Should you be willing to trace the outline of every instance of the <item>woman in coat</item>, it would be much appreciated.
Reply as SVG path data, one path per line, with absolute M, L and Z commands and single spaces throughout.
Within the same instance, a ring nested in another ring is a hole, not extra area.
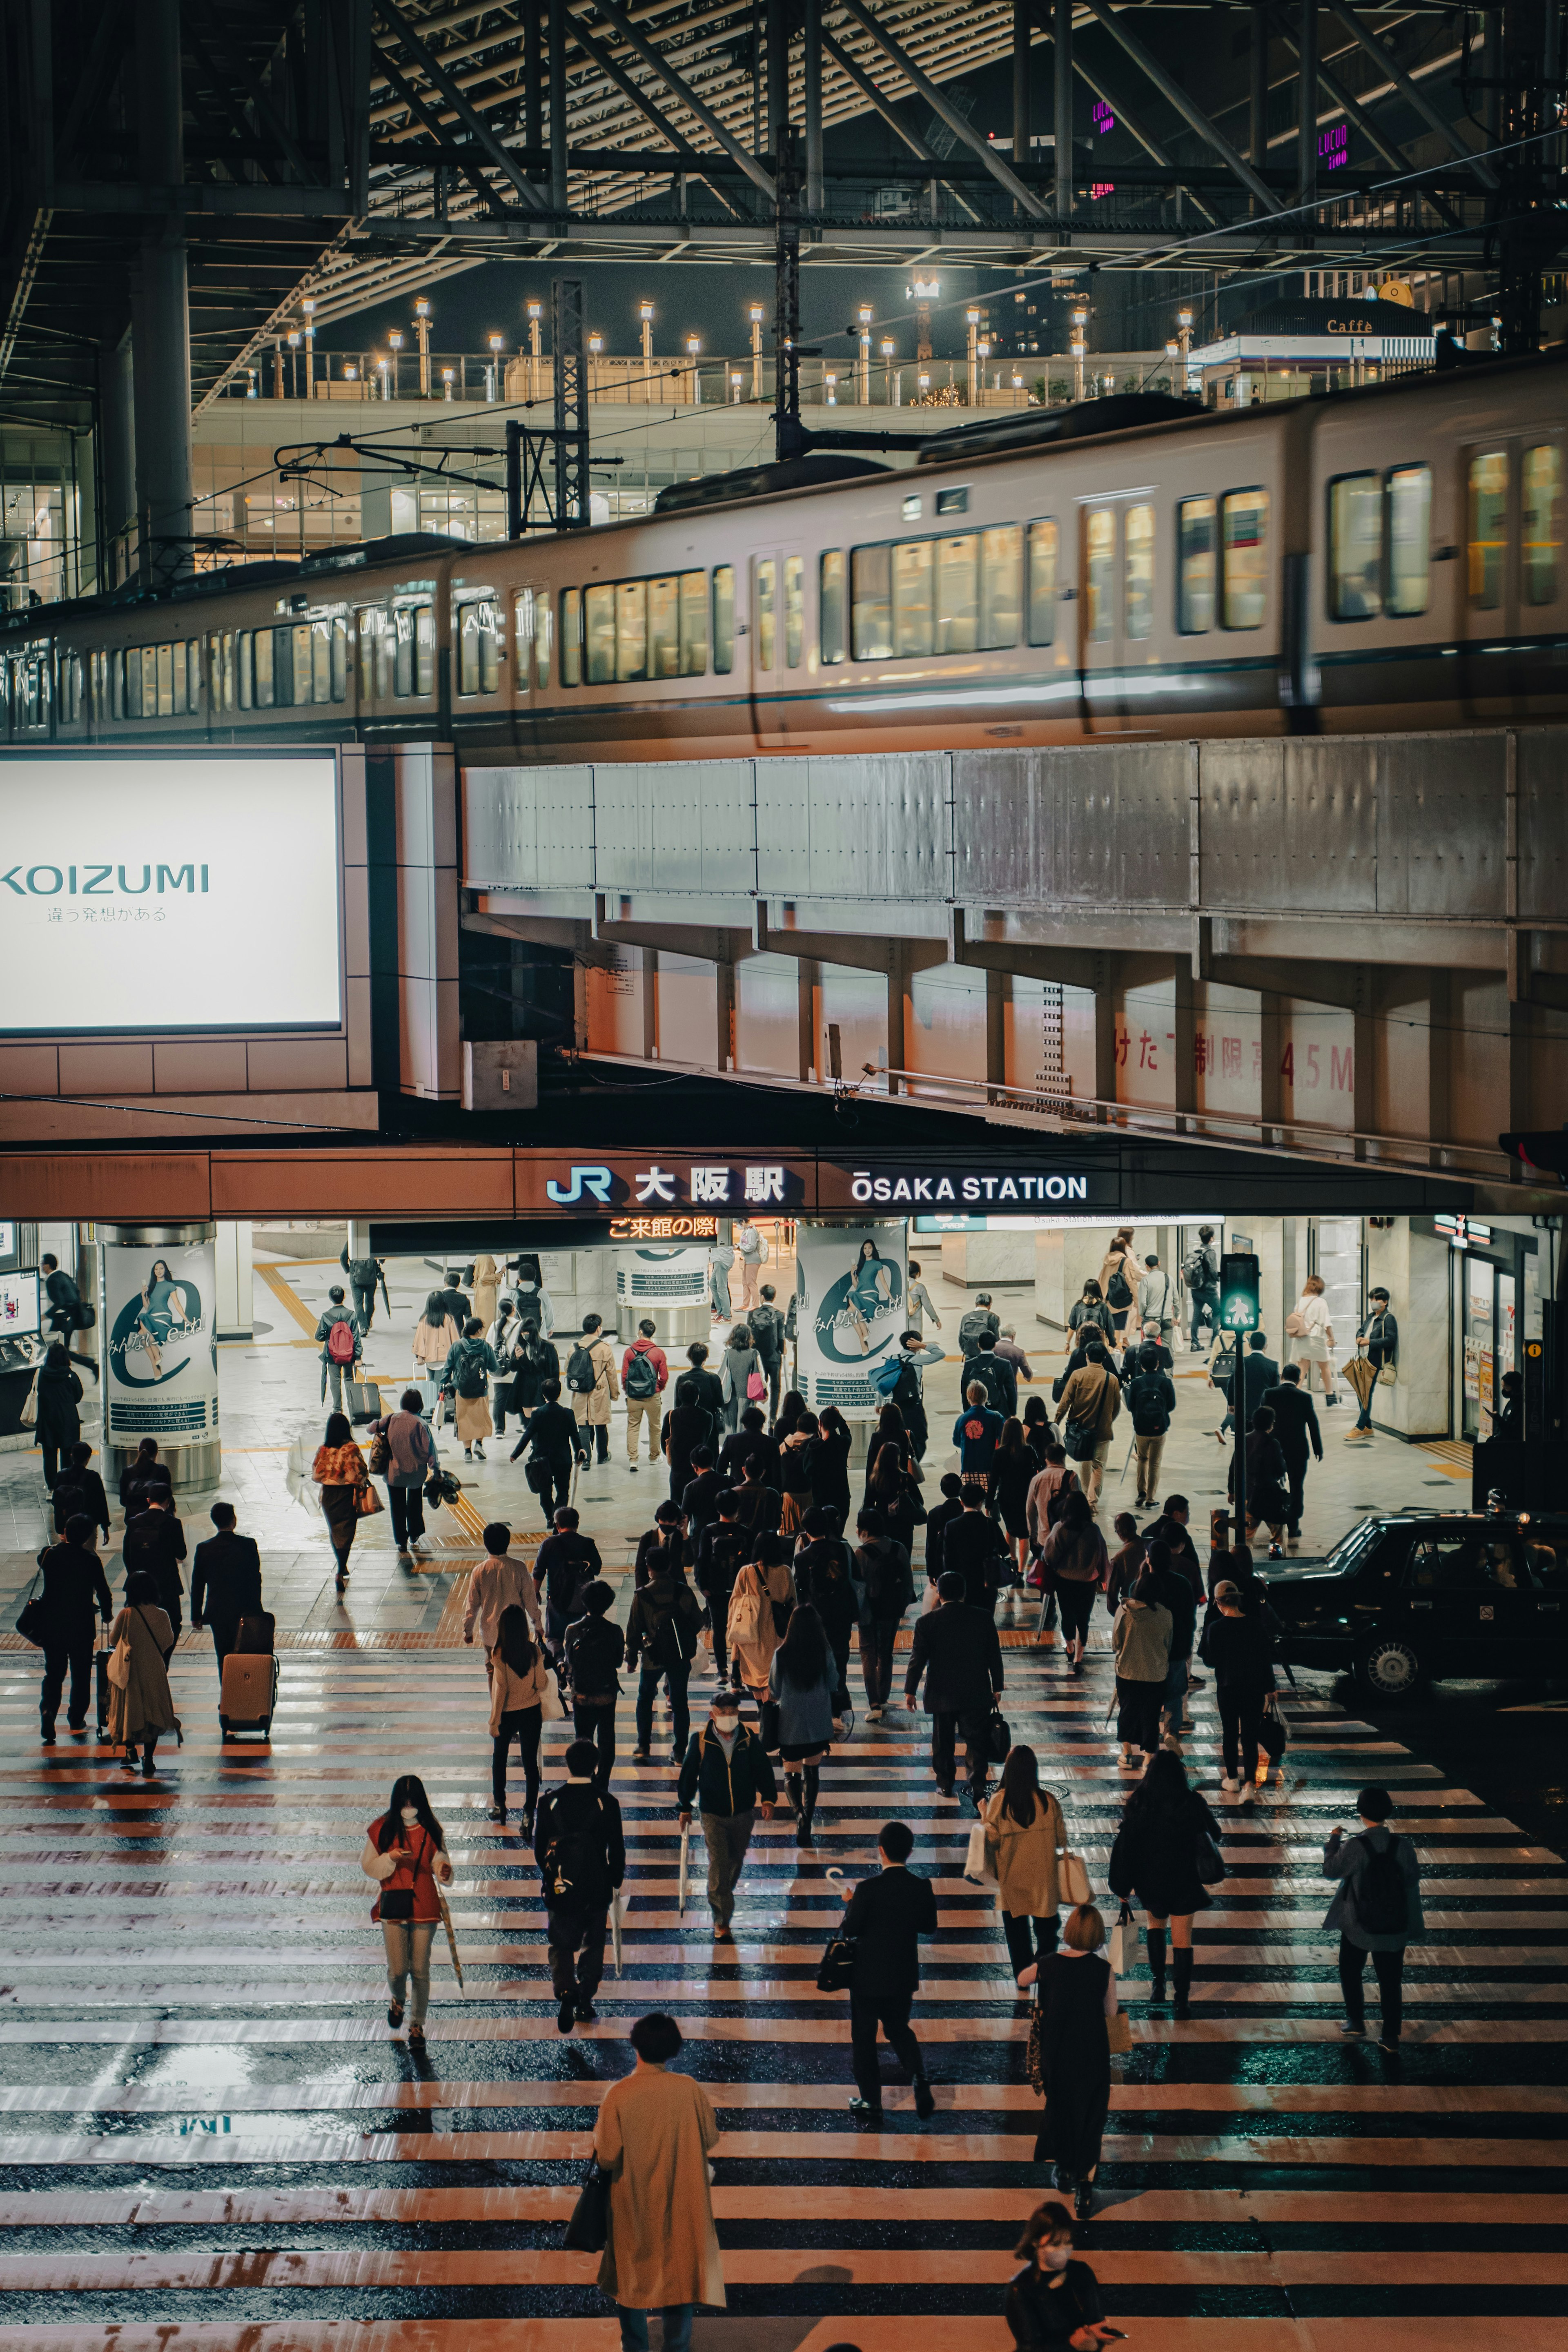
M 829 1405 L 818 1416 L 816 1439 L 808 1457 L 813 1502 L 837 1509 L 841 1526 L 847 1526 L 852 1516 L 848 1465 L 853 1444 L 850 1429 L 837 1407 Z
M 1168 1673 L 1173 1625 L 1172 1613 L 1158 1602 L 1147 1570 L 1117 1613 L 1112 1631 L 1122 1769 L 1131 1766 L 1134 1748 L 1142 1748 L 1147 1759 L 1160 1748 L 1162 1706 Z
M 471 1285 L 471 1312 L 479 1319 L 483 1332 L 488 1332 L 496 1316 L 500 1276 L 494 1256 L 486 1253 L 476 1256 Z
M 1057 1524 L 1047 1530 L 1040 1554 L 1048 1589 L 1055 1593 L 1059 1607 L 1064 1659 L 1074 1676 L 1080 1676 L 1095 1597 L 1108 1575 L 1109 1562 L 1104 1538 L 1094 1522 L 1092 1507 L 1080 1490 L 1067 1494 Z
M 514 1348 L 511 1383 L 511 1407 L 520 1416 L 525 1430 L 535 1411 L 543 1402 L 546 1382 L 561 1382 L 562 1371 L 558 1349 L 524 1316 L 521 1337 Z
M 1075 2207 L 1080 2221 L 1093 2215 L 1093 2184 L 1109 2110 L 1110 2053 L 1107 2020 L 1118 2011 L 1117 1980 L 1102 1953 L 1107 1936 L 1103 1917 L 1094 1906 L 1076 1906 L 1064 1925 L 1059 1950 L 1020 1972 L 1019 1984 L 1037 1986 L 1040 2063 L 1046 2104 L 1044 2123 L 1034 2149 L 1036 2162 L 1054 2161 L 1056 2187 L 1076 2191 Z
M 763 1745 L 770 1749 L 777 1745 L 776 1732 L 771 1740 L 766 1735 L 773 1727 L 770 1682 L 771 1665 L 782 1638 L 774 1604 L 793 1606 L 795 1598 L 793 1574 L 787 1559 L 787 1544 L 779 1538 L 762 1538 L 758 1547 L 763 1557 L 742 1566 L 731 1591 L 726 1632 L 733 1675 L 751 1693 L 764 1720 Z M 771 1557 L 775 1552 L 786 1555 L 781 1559 Z
M 1017 1744 L 1009 1750 L 1003 1768 L 1000 1787 L 987 1803 L 984 1815 L 985 1843 L 997 1881 L 997 1898 L 1010 1959 L 1016 1977 L 1031 1962 L 1046 1958 L 1057 1948 L 1058 1893 L 1058 1853 L 1066 1846 L 1065 1822 L 1058 1799 L 1039 1786 L 1037 1757 L 1033 1748 Z
M 427 1297 L 424 1312 L 414 1331 L 412 1348 L 415 1377 L 424 1379 L 438 1379 L 449 1353 L 459 1336 L 458 1324 L 447 1308 L 443 1292 L 432 1291 Z
M 1215 1584 L 1213 1604 L 1200 1642 L 1200 1657 L 1214 1672 L 1216 1702 L 1221 1720 L 1224 1769 L 1220 1788 L 1227 1795 L 1267 1783 L 1268 1759 L 1258 1770 L 1258 1737 L 1267 1697 L 1275 1687 L 1273 1628 L 1259 1587 L 1250 1591 L 1226 1579 Z
M 422 1398 L 419 1390 L 408 1389 L 402 1395 L 398 1411 L 370 1423 L 371 1435 L 386 1440 L 387 1463 L 384 1474 L 393 1529 L 400 1563 L 409 1561 L 414 1551 L 424 1549 L 423 1490 L 426 1480 L 440 1465 L 434 1433 L 422 1414 Z
M 61 1457 L 80 1439 L 80 1421 L 78 1407 L 83 1395 L 82 1383 L 73 1369 L 64 1341 L 56 1340 L 47 1349 L 36 1377 L 36 1433 L 41 1448 L 47 1486 L 52 1490 L 58 1479 Z
M 788 1796 L 797 1823 L 797 1846 L 807 1847 L 813 1843 L 813 1821 L 818 1795 L 820 1766 L 830 1751 L 838 1673 L 821 1619 L 814 1606 L 803 1603 L 794 1607 L 783 1642 L 770 1663 L 769 1686 L 777 1707 L 779 1741 Z
M 1018 2352 L 1095 2352 L 1121 2333 L 1103 2325 L 1103 2305 L 1095 2274 L 1088 2264 L 1073 2257 L 1073 2217 L 1062 2204 L 1049 2200 L 1035 2210 L 1013 2254 L 1025 2264 L 1009 2284 L 1003 2313 Z
M 905 1449 L 888 1443 L 879 1452 L 875 1472 L 868 1484 L 864 1509 L 880 1511 L 886 1533 L 913 1556 L 914 1528 L 926 1523 L 928 1516 L 921 1495 L 919 1468 Z
M 126 1580 L 126 1604 L 109 1630 L 111 1651 L 125 1641 L 129 1651 L 129 1679 L 122 1687 L 110 1675 L 107 1736 L 110 1746 L 123 1749 L 122 1769 L 135 1772 L 137 1747 L 142 1748 L 142 1774 L 147 1780 L 154 1777 L 153 1752 L 160 1735 L 178 1728 L 166 1668 L 176 1637 L 169 1618 L 158 1602 L 157 1584 L 149 1571 L 136 1571 Z
M 1163 2003 L 1166 1997 L 1166 1935 L 1171 1930 L 1176 2016 L 1187 2016 L 1193 1968 L 1193 1923 L 1195 1913 L 1210 1907 L 1211 1897 L 1197 1867 L 1200 1841 L 1211 1838 L 1218 1847 L 1219 1824 L 1201 1794 L 1190 1787 L 1181 1757 L 1164 1748 L 1153 1757 L 1142 1780 L 1129 1796 L 1108 1864 L 1108 1885 L 1122 1901 L 1133 1896 L 1145 1911 L 1145 1934 L 1152 1977 L 1150 2002 Z
M 462 1338 L 449 1352 L 443 1374 L 444 1384 L 449 1384 L 454 1395 L 457 1438 L 463 1444 L 465 1459 L 472 1460 L 477 1446 L 479 1459 L 484 1460 L 483 1440 L 494 1433 L 489 1401 L 489 1379 L 500 1371 L 495 1354 L 483 1336 L 483 1326 L 477 1316 L 468 1319 Z
M 596 2281 L 619 2308 L 623 2347 L 647 2344 L 646 2314 L 663 2312 L 666 2345 L 689 2344 L 691 2313 L 697 2305 L 723 2308 L 726 2295 L 712 2210 L 710 2164 L 721 2143 L 717 2118 L 706 2091 L 689 2076 L 665 2072 L 682 2046 L 680 2030 L 674 2018 L 656 2011 L 637 2020 L 629 2036 L 637 2059 L 635 2073 L 609 2085 L 599 2108 L 593 2146 L 600 2166 L 611 2175 L 607 2237 Z
M 395 1781 L 387 1809 L 368 1826 L 360 1867 L 381 1889 L 371 1916 L 382 1925 L 389 1993 L 386 2021 L 395 2032 L 402 2025 L 410 1979 L 412 1993 L 407 2041 L 411 2049 L 425 2046 L 424 2022 L 429 1993 L 429 1951 L 441 1914 L 437 1885 L 449 1885 L 453 1873 L 441 1824 L 433 1812 L 422 1780 L 406 1774 Z
M 1280 1539 L 1289 1519 L 1289 1474 L 1283 1453 L 1274 1433 L 1275 1416 L 1271 1408 L 1260 1405 L 1254 1411 L 1246 1441 L 1247 1536 L 1252 1538 L 1260 1526 L 1268 1525 L 1272 1557 L 1279 1557 Z M 1235 1498 L 1235 1465 L 1233 1456 L 1227 1479 L 1227 1492 Z
M 1026 1513 L 1028 1489 L 1040 1466 L 1027 1443 L 1022 1421 L 1010 1417 L 1005 1420 L 992 1468 L 991 1495 L 1015 1553 L 1015 1576 L 1021 1578 L 1026 1566 L 1029 1544 Z
M 731 1329 L 724 1349 L 721 1371 L 722 1388 L 724 1429 L 729 1435 L 738 1431 L 741 1412 L 758 1400 L 751 1393 L 750 1382 L 753 1374 L 766 1385 L 760 1355 L 753 1345 L 749 1328 L 742 1323 Z
M 488 1818 L 502 1823 L 506 1818 L 507 1762 L 510 1746 L 515 1738 L 525 1775 L 525 1800 L 521 1833 L 531 1840 L 540 1786 L 539 1751 L 543 1702 L 549 1689 L 547 1663 L 542 1650 L 534 1641 L 525 1610 L 513 1604 L 500 1612 L 491 1664 L 489 1724 L 492 1738 L 492 1805 Z
M 326 1422 L 322 1444 L 314 1456 L 310 1475 L 321 1487 L 321 1507 L 337 1562 L 336 1589 L 341 1595 L 348 1579 L 348 1560 L 360 1515 L 359 1496 L 370 1484 L 363 1456 L 346 1416 L 334 1412 Z
M 805 1514 L 816 1507 L 812 1475 L 813 1455 L 819 1431 L 816 1416 L 802 1406 L 792 1428 L 784 1437 L 780 1448 L 780 1471 L 782 1492 L 780 1531 L 790 1535 L 798 1529 Z M 838 1525 L 844 1525 L 845 1513 L 837 1513 Z

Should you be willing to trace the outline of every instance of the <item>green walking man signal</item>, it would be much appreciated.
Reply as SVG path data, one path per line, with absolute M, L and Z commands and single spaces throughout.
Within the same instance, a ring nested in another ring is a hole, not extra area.
M 1226 1253 L 1222 1257 L 1220 1288 L 1219 1329 L 1238 1333 L 1249 1332 L 1260 1327 L 1259 1288 L 1260 1272 L 1258 1256 L 1250 1253 Z

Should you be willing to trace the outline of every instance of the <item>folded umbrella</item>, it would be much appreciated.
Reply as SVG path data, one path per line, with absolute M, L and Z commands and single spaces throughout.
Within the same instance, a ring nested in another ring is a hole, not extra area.
M 437 1885 L 437 1891 L 440 1912 L 454 1969 L 459 1987 L 464 1987 L 464 1976 L 456 1941 L 450 1912 L 445 1894 Z
M 1359 1353 L 1341 1368 L 1342 1376 L 1356 1395 L 1360 1404 L 1364 1407 L 1378 1376 L 1377 1368 L 1373 1365 L 1364 1355 Z
M 682 1917 L 689 1894 L 689 1846 L 690 1828 L 689 1823 L 682 1825 L 680 1838 L 679 1882 L 679 1910 Z

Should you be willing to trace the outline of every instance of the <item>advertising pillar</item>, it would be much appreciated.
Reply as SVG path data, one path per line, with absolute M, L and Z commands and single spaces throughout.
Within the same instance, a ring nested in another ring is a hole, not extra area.
M 177 1491 L 216 1486 L 221 1471 L 216 1345 L 217 1316 L 216 1227 L 212 1223 L 152 1226 L 100 1225 L 99 1321 L 103 1354 L 104 1452 L 110 1478 L 116 1480 L 145 1436 L 155 1437 Z
M 797 1236 L 797 1384 L 813 1412 L 835 1404 L 847 1420 L 874 1421 L 880 1402 L 872 1381 L 878 1367 L 897 1352 L 900 1336 L 906 1327 L 907 1222 L 851 1225 L 800 1224 Z
M 637 1325 L 645 1318 L 656 1322 L 658 1343 L 668 1350 L 709 1339 L 710 1329 L 709 1247 L 705 1241 L 695 1244 L 622 1246 L 617 1252 L 616 1283 L 618 1326 L 622 1341 L 628 1343 L 636 1337 Z

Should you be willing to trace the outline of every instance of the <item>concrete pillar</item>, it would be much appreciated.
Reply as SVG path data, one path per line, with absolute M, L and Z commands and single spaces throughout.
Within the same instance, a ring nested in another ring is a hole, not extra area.
M 130 540 L 124 535 L 134 526 L 136 511 L 136 461 L 132 341 L 129 329 L 119 343 L 106 357 L 102 381 L 101 438 L 104 509 L 102 526 L 107 562 L 104 586 L 118 586 L 128 577 Z
M 249 1220 L 218 1222 L 216 1239 L 217 1279 L 216 1335 L 220 1340 L 251 1338 L 254 1330 L 252 1223 Z M 355 1227 L 350 1225 L 350 1256 L 355 1254 L 353 1237 Z
M 454 1101 L 461 1099 L 461 1061 L 458 1009 L 458 879 L 455 761 L 450 745 L 424 744 L 399 748 L 395 756 L 401 1091 L 424 1098 Z
M 193 485 L 187 268 L 184 214 L 175 212 L 148 218 L 132 268 L 131 289 L 133 335 L 136 501 L 147 526 L 160 577 L 190 571 Z M 140 176 L 143 189 L 181 187 L 184 177 L 179 0 L 144 0 L 137 19 L 138 122 Z

